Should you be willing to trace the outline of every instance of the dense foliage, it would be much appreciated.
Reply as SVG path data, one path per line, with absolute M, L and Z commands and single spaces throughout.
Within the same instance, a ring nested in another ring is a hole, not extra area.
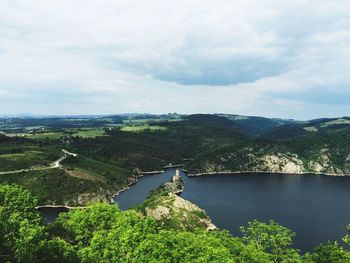
M 233 237 L 228 232 L 219 230 L 211 231 L 196 229 L 192 231 L 186 231 L 161 227 L 153 218 L 141 216 L 138 212 L 132 210 L 123 212 L 115 205 L 103 203 L 97 203 L 83 209 L 76 209 L 69 212 L 60 214 L 59 218 L 52 224 L 45 223 L 35 208 L 37 201 L 28 191 L 16 186 L 0 185 L 0 262 L 73 262 L 189 262 L 237 262 L 276 263 L 280 262 L 331 263 L 350 262 L 350 251 L 336 243 L 329 243 L 319 246 L 311 253 L 302 254 L 292 247 L 294 233 L 273 221 L 266 223 L 254 221 L 249 223 L 248 227 L 242 227 L 242 237 Z M 345 237 L 344 241 L 350 246 L 349 237 Z

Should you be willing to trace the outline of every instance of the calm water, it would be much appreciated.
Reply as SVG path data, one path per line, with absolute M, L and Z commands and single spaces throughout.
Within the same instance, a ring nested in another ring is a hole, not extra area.
M 321 243 L 330 240 L 340 240 L 346 233 L 346 225 L 350 223 L 350 177 L 333 177 L 309 175 L 231 175 L 188 177 L 182 173 L 185 183 L 185 187 L 182 197 L 196 204 L 205 210 L 212 219 L 213 223 L 220 228 L 227 229 L 234 235 L 239 235 L 239 227 L 254 219 L 265 221 L 272 219 L 296 232 L 295 246 L 303 250 L 309 250 Z M 141 202 L 149 193 L 153 189 L 169 179 L 174 174 L 174 170 L 168 170 L 164 175 L 145 176 L 135 185 L 128 190 L 119 195 L 116 199 L 122 209 L 126 209 Z
M 220 228 L 229 230 L 233 235 L 240 235 L 239 227 L 254 219 L 265 221 L 272 219 L 296 232 L 295 246 L 305 251 L 310 250 L 321 242 L 340 240 L 346 233 L 345 225 L 350 224 L 350 177 L 332 177 L 312 175 L 259 175 L 255 174 L 247 175 L 231 175 L 187 177 L 184 173 L 180 173 L 186 183 L 182 197 L 196 204 L 205 210 L 212 219 L 213 223 Z M 117 196 L 115 200 L 123 210 L 139 204 L 149 195 L 150 191 L 168 181 L 175 173 L 175 169 L 170 169 L 159 175 L 150 175 L 140 178 L 139 182 Z M 43 213 L 52 221 L 59 212 L 54 209 L 49 209 Z
M 166 182 L 170 180 L 175 173 L 175 169 L 167 169 L 164 173 L 157 175 L 148 175 L 141 177 L 137 183 L 133 185 L 127 190 L 121 193 L 113 199 L 118 203 L 118 204 L 121 209 L 124 210 L 142 203 L 145 200 L 152 190 L 154 190 Z
M 58 215 L 63 212 L 67 212 L 68 210 L 67 208 L 63 207 L 41 207 L 43 208 L 39 208 L 40 213 L 43 215 L 47 222 L 54 222 Z

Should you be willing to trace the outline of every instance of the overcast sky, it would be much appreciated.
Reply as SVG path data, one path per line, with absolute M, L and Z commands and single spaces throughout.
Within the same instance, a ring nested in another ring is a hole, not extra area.
M 302 119 L 309 119 L 324 116 L 350 116 L 350 0 L 295 0 L 291 1 L 271 0 L 196 0 L 171 1 L 159 0 L 56 0 L 0 0 L 0 114 L 30 113 L 37 114 L 104 114 L 134 112 L 163 113 L 173 112 L 184 113 L 211 113 L 218 112 Z

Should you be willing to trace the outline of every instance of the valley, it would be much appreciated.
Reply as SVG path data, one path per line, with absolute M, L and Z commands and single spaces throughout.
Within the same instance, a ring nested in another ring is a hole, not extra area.
M 350 125 L 347 118 L 312 120 L 305 122 L 298 121 L 233 115 L 208 115 L 204 114 L 190 115 L 167 114 L 161 115 L 82 116 L 70 117 L 16 118 L 0 119 L 1 132 L 0 139 L 0 182 L 19 184 L 36 193 L 43 204 L 78 206 L 85 205 L 94 200 L 109 200 L 111 196 L 135 182 L 143 172 L 158 171 L 168 163 L 183 164 L 189 175 L 245 173 L 327 174 L 341 176 L 350 174 Z M 64 194 L 58 199 L 53 194 L 54 192 L 39 190 L 38 185 L 56 188 Z M 69 155 L 62 159 L 62 148 L 77 155 Z M 60 159 L 60 168 L 54 162 Z
M 179 262 L 193 262 L 199 255 L 202 259 L 198 262 L 285 262 L 319 262 L 324 253 L 338 253 L 337 258 L 345 263 L 349 254 L 337 242 L 343 238 L 344 242 L 348 242 L 346 226 L 350 221 L 347 207 L 350 166 L 350 125 L 347 117 L 306 121 L 298 121 L 222 114 L 166 115 L 136 115 L 122 116 L 93 116 L 22 118 L 7 118 L 1 120 L 0 149 L 0 195 L 5 223 L 12 227 L 21 223 L 10 218 L 21 212 L 21 218 L 37 218 L 28 225 L 20 227 L 21 231 L 38 231 L 40 245 L 22 254 L 50 261 L 58 256 L 65 262 L 87 262 L 94 261 L 109 262 L 111 256 L 137 258 L 146 261 L 150 258 L 172 258 Z M 268 238 L 279 240 L 278 251 L 272 251 L 270 246 L 254 245 L 255 234 L 260 232 Z M 121 250 L 115 250 L 114 243 L 125 244 L 130 237 L 131 241 Z M 176 170 L 181 168 L 186 172 L 174 177 Z M 112 254 L 107 256 L 100 252 L 103 247 Z M 154 250 L 153 242 L 162 246 L 161 250 Z M 16 243 L 6 246 L 20 251 Z M 13 231 L 18 241 L 22 232 Z M 17 260 L 21 255 L 11 251 Z M 28 242 L 37 242 L 29 237 Z M 94 254 L 84 254 L 87 250 Z

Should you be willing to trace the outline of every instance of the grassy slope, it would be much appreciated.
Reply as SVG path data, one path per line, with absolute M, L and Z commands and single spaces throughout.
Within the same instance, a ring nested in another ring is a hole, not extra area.
M 48 165 L 62 156 L 62 153 L 57 145 L 48 144 L 46 145 L 38 143 L 22 138 L 10 138 L 2 136 L 0 138 L 0 171 L 6 171 L 17 170 L 31 167 L 32 166 L 44 165 Z
M 39 204 L 43 205 L 43 204 L 76 205 L 83 205 L 89 202 L 89 200 L 107 200 L 105 195 L 114 193 L 113 185 L 99 181 L 88 180 L 80 178 L 72 177 L 63 170 L 59 169 L 50 169 L 52 170 L 40 171 L 32 171 L 23 173 L 3 175 L 0 175 L 0 182 L 10 184 L 18 184 L 31 191 L 36 196 L 39 198 Z

